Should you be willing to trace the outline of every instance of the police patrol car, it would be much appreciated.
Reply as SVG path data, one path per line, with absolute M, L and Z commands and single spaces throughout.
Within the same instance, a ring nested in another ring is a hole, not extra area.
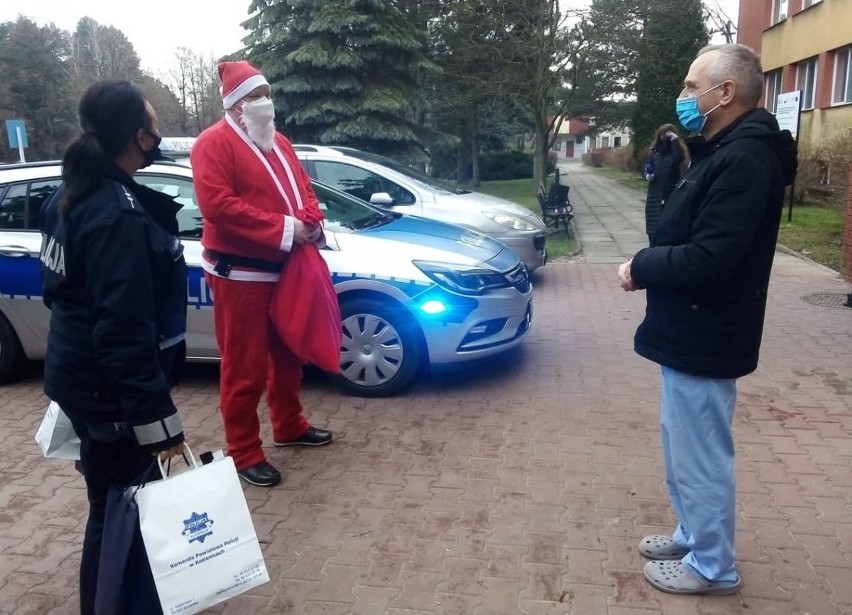
M 343 335 L 339 384 L 349 392 L 363 396 L 388 396 L 403 390 L 425 366 L 449 366 L 489 356 L 520 344 L 531 326 L 532 290 L 526 267 L 515 254 L 503 244 L 477 232 L 434 221 L 379 210 L 347 194 L 317 183 L 313 186 L 326 216 L 327 249 L 321 251 L 330 269 L 341 306 Z M 61 165 L 51 162 L 0 166 L 0 384 L 13 379 L 25 361 L 44 358 L 50 313 L 41 301 L 40 270 L 41 235 L 38 230 L 38 208 L 61 182 Z M 137 181 L 168 194 L 184 206 L 178 215 L 188 268 L 188 359 L 200 361 L 218 360 L 212 317 L 213 299 L 201 271 L 201 218 L 193 189 L 191 168 L 179 164 L 157 163 L 136 174 Z

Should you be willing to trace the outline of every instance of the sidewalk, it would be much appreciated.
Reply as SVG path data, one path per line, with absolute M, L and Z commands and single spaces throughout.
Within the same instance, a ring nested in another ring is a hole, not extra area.
M 422 614 L 493 615 L 852 615 L 852 309 L 814 305 L 802 297 L 843 295 L 851 290 L 834 271 L 779 253 L 770 290 L 763 350 L 757 372 L 739 381 L 739 402 L 735 420 L 738 478 L 737 550 L 744 587 L 739 595 L 723 597 L 679 597 L 657 592 L 645 582 L 636 545 L 644 534 L 670 531 L 675 521 L 664 489 L 659 440 L 659 368 L 632 353 L 632 336 L 645 311 L 643 293 L 623 293 L 616 282 L 616 266 L 645 244 L 639 193 L 572 165 L 566 170 L 584 254 L 568 263 L 551 263 L 536 273 L 534 327 L 521 347 L 473 370 L 425 378 L 402 397 L 372 400 L 343 396 L 315 375 L 308 378 L 304 398 L 312 422 L 335 431 L 336 441 L 330 447 L 308 450 L 267 448 L 270 460 L 284 471 L 284 483 L 273 489 L 245 488 L 272 582 L 208 612 L 233 614 L 418 615 Z M 65 615 L 77 612 L 76 575 L 86 507 L 82 481 L 68 462 L 42 460 L 32 438 L 45 406 L 37 374 L 0 392 L 0 613 Z M 194 449 L 223 447 L 215 369 L 194 366 L 176 398 Z
M 559 164 L 560 182 L 571 187 L 570 196 L 575 215 L 574 221 L 578 240 L 582 247 L 582 253 L 571 260 L 578 263 L 593 264 L 609 263 L 620 264 L 629 259 L 640 249 L 647 247 L 648 241 L 645 232 L 644 209 L 645 195 L 641 192 L 605 177 L 578 161 Z

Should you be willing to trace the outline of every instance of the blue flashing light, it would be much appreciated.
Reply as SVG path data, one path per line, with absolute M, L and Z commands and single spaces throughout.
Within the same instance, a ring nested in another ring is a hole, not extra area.
M 431 299 L 424 302 L 420 305 L 420 309 L 426 314 L 431 315 L 436 315 L 441 314 L 447 311 L 447 306 L 440 300 Z

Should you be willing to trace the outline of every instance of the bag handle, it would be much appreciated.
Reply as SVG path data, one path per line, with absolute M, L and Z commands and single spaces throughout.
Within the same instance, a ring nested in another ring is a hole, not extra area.
M 195 457 L 185 440 L 182 444 L 185 452 L 189 454 L 189 458 L 191 462 L 187 459 L 185 454 L 181 454 L 188 467 L 192 467 L 193 469 L 197 469 L 200 467 Z M 168 469 L 164 468 L 162 458 L 160 454 L 157 454 L 157 463 L 161 472 L 162 478 L 164 481 L 168 479 L 170 468 L 171 458 L 168 459 L 169 465 Z

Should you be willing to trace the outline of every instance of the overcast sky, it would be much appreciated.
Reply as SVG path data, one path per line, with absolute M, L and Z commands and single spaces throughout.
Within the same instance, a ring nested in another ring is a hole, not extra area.
M 102 25 L 114 27 L 122 31 L 133 45 L 140 59 L 142 68 L 156 74 L 165 72 L 176 64 L 175 55 L 178 47 L 185 47 L 203 55 L 212 54 L 215 58 L 240 49 L 242 37 L 247 33 L 240 24 L 248 17 L 249 0 L 149 0 L 131 3 L 119 0 L 0 0 L 0 22 L 15 20 L 20 13 L 41 25 L 52 23 L 73 33 L 80 18 L 89 16 Z
M 87 16 L 106 26 L 113 26 L 123 32 L 134 46 L 143 68 L 157 75 L 165 73 L 175 65 L 175 54 L 178 47 L 186 47 L 200 54 L 217 57 L 241 49 L 241 39 L 247 33 L 240 25 L 248 16 L 249 0 L 148 0 L 144 2 L 130 3 L 120 0 L 0 0 L 0 22 L 15 20 L 20 13 L 41 25 L 53 22 L 58 26 L 73 33 L 80 18 Z M 718 3 L 733 21 L 737 20 L 739 0 L 709 0 Z M 586 0 L 565 0 L 565 4 L 586 5 Z

